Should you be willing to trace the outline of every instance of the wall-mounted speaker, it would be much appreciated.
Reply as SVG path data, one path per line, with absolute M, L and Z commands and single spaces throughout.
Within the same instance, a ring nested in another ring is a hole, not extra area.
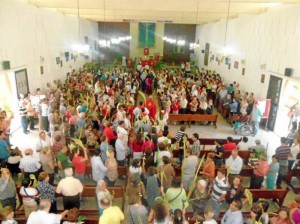
M 10 68 L 10 61 L 3 61 L 2 64 L 4 70 L 9 70 Z
M 205 50 L 201 50 L 201 53 L 205 53 Z
M 293 74 L 293 69 L 291 68 L 285 68 L 284 76 L 291 77 Z

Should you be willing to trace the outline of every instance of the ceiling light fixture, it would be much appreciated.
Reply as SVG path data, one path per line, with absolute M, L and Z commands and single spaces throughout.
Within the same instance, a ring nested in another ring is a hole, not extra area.
M 76 44 L 72 45 L 72 50 L 75 51 L 80 54 L 81 53 L 86 53 L 88 52 L 90 48 L 89 45 L 85 44 L 80 44 L 81 40 L 80 42 L 80 31 L 81 33 L 80 26 L 80 19 L 79 4 L 79 0 L 77 0 L 77 10 L 78 26 L 78 44 Z
M 227 16 L 226 23 L 225 34 L 224 43 L 223 47 L 221 51 L 221 55 L 225 57 L 228 56 L 233 53 L 233 49 L 231 47 L 227 46 L 228 29 L 229 19 L 230 12 L 230 8 L 231 0 L 229 0 L 228 3 Z

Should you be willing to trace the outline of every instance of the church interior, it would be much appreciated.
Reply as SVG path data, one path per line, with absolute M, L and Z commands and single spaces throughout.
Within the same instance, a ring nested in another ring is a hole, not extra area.
M 3 224 L 29 224 L 84 223 L 88 224 L 195 223 L 300 224 L 300 0 L 294 0 L 127 0 L 0 0 L 0 165 L 1 169 L 0 188 L 0 219 Z

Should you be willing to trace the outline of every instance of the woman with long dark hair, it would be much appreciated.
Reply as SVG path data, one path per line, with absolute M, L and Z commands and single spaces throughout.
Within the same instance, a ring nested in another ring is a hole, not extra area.
M 253 224 L 258 223 L 261 219 L 262 213 L 263 215 L 263 210 L 261 206 L 258 204 L 254 204 L 251 208 L 250 217 L 246 222 L 246 224 Z
M 164 198 L 159 197 L 155 199 L 155 203 L 149 214 L 148 219 L 148 223 L 151 224 L 168 224 L 169 222 L 169 213 L 166 205 L 163 199 Z

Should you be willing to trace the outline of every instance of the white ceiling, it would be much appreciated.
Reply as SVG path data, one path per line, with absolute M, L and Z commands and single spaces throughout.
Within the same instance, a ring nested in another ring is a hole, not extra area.
M 229 17 L 232 18 L 236 17 L 240 14 L 256 14 L 264 12 L 270 7 L 280 7 L 280 5 L 300 5 L 300 0 L 26 0 L 25 1 L 32 5 L 43 8 L 54 9 L 67 15 L 78 15 L 78 1 L 79 1 L 79 13 L 80 17 L 96 21 L 100 21 L 123 22 L 124 20 L 139 21 L 153 21 L 157 22 L 162 21 L 170 21 L 174 23 L 191 24 L 202 24 L 228 18 L 227 17 L 229 7 Z

